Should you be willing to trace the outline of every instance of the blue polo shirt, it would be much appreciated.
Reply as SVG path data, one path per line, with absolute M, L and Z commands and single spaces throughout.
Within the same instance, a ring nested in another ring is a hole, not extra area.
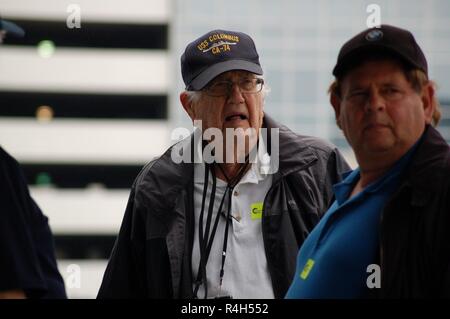
M 349 198 L 351 192 L 360 177 L 360 168 L 345 174 L 343 181 L 333 186 L 336 199 L 325 215 L 307 238 L 299 251 L 297 259 L 297 267 L 295 277 L 287 293 L 286 298 L 364 298 L 369 289 L 366 283 L 368 277 L 373 272 L 367 273 L 367 266 L 376 262 L 379 248 L 379 232 L 381 213 L 387 201 L 398 186 L 401 173 L 408 163 L 416 147 L 414 145 L 385 175 L 368 185 L 359 193 Z

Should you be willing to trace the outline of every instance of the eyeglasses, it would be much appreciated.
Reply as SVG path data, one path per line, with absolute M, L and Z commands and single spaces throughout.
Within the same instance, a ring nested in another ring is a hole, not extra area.
M 238 80 L 240 82 L 224 81 L 218 81 L 213 83 L 202 90 L 204 92 L 210 96 L 216 97 L 229 96 L 232 91 L 234 84 L 237 84 L 241 93 L 246 94 L 255 94 L 261 91 L 264 84 L 264 80 L 260 78 L 246 78 Z

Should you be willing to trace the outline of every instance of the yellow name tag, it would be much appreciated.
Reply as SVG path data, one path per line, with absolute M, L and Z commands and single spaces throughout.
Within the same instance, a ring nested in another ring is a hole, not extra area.
M 263 206 L 263 202 L 257 202 L 251 204 L 251 218 L 252 220 L 261 219 L 262 217 Z
M 300 275 L 300 276 L 304 281 L 307 278 L 311 270 L 314 265 L 314 260 L 310 259 L 309 258 L 303 270 Z

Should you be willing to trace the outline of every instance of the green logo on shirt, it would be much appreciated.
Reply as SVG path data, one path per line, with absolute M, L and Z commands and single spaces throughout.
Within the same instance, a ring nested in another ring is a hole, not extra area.
M 254 220 L 261 219 L 262 217 L 263 206 L 263 202 L 257 202 L 251 204 L 251 219 Z
M 314 265 L 314 260 L 310 259 L 308 259 L 304 268 L 300 275 L 300 277 L 304 280 L 306 280 L 310 272 Z

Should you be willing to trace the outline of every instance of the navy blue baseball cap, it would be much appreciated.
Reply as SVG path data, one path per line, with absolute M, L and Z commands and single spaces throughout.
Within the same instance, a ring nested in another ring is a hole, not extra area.
M 0 18 L 0 31 L 5 31 L 7 36 L 19 37 L 23 37 L 25 33 L 25 31 L 20 27 L 16 24 L 14 23 Z
M 219 75 L 225 72 L 235 70 L 242 70 L 261 75 L 263 74 L 258 55 L 254 42 L 250 36 L 241 32 L 222 30 L 214 30 L 205 34 L 188 44 L 184 52 L 181 57 L 181 68 L 183 80 L 186 86 L 186 90 L 191 90 L 195 91 L 203 89 L 209 82 Z
M 355 61 L 360 61 L 366 56 L 375 52 L 395 56 L 408 65 L 421 70 L 428 75 L 428 68 L 426 59 L 424 54 L 411 32 L 391 25 L 382 25 L 378 28 L 370 28 L 358 34 L 346 42 L 342 47 L 338 55 L 337 63 L 333 70 L 333 76 L 340 77 L 346 71 L 353 66 Z

